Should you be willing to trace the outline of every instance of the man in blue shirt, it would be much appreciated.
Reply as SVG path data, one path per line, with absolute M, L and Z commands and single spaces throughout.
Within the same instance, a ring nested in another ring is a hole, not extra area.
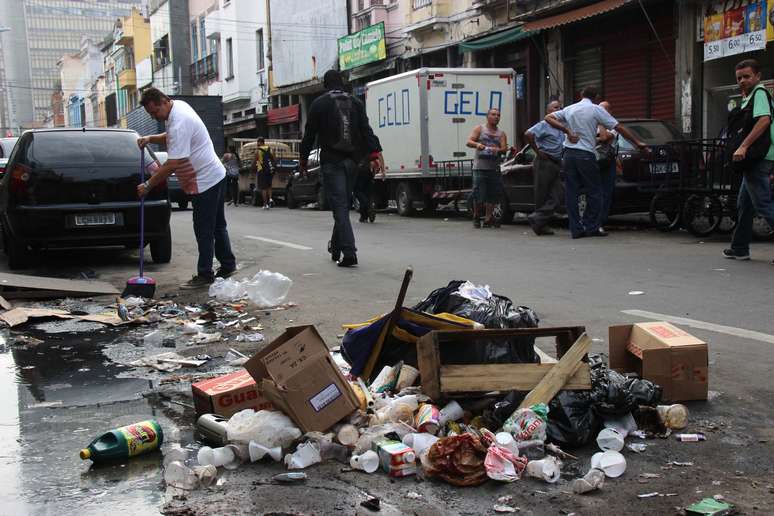
M 572 238 L 608 236 L 600 227 L 602 208 L 602 184 L 595 151 L 597 130 L 600 125 L 609 130 L 614 129 L 622 136 L 647 153 L 647 146 L 601 107 L 592 102 L 599 96 L 595 87 L 585 87 L 581 93 L 582 100 L 559 111 L 545 115 L 545 122 L 566 134 L 562 164 L 562 171 L 566 184 L 566 206 Z M 579 195 L 582 189 L 586 195 L 586 206 L 582 219 L 579 212 Z
M 539 236 L 555 234 L 548 226 L 554 215 L 556 208 L 560 205 L 563 193 L 563 187 L 560 177 L 560 173 L 565 133 L 542 120 L 524 132 L 529 145 L 536 151 L 536 156 L 533 162 L 533 169 L 535 184 L 535 210 L 527 218 L 535 234 Z M 558 100 L 554 100 L 547 105 L 547 113 L 553 113 L 563 108 Z

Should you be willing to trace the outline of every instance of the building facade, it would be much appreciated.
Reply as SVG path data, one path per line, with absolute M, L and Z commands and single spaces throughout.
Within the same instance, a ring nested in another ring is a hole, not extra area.
M 192 86 L 190 69 L 191 57 L 188 0 L 149 0 L 148 7 L 151 30 L 151 39 L 153 43 L 152 76 L 152 85 L 170 95 L 192 95 Z
M 93 126 L 93 111 L 91 107 L 91 84 L 102 74 L 103 62 L 101 47 L 93 42 L 90 38 L 84 37 L 81 42 L 81 47 L 78 53 L 63 56 L 57 64 L 60 81 L 63 120 L 61 125 L 68 127 L 80 127 Z M 50 122 L 56 127 L 59 120 L 54 119 Z M 59 110 L 52 106 L 52 113 Z

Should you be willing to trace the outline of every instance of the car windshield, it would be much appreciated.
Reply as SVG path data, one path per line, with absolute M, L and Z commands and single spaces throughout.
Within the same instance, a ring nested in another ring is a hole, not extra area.
M 139 155 L 137 144 L 137 136 L 131 132 L 107 131 L 56 131 L 36 133 L 33 137 L 30 160 L 42 164 L 134 163 L 138 161 Z M 145 159 L 150 159 L 147 153 Z
M 635 121 L 633 122 L 622 122 L 623 125 L 648 145 L 663 145 L 669 142 L 681 139 L 679 133 L 670 125 L 664 122 L 658 121 Z M 629 141 L 622 137 L 618 138 L 619 146 L 619 150 L 634 150 L 635 148 Z

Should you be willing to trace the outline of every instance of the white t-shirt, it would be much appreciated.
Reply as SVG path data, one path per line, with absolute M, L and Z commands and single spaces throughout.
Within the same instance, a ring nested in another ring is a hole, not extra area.
M 183 191 L 192 195 L 202 193 L 220 182 L 225 176 L 225 168 L 217 156 L 205 125 L 190 105 L 181 100 L 174 100 L 166 126 L 168 159 L 186 160 L 185 164 L 175 170 L 175 174 L 178 178 Z

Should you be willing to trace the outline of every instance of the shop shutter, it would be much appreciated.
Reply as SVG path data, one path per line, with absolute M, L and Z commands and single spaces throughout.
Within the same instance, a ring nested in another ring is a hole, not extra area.
M 604 99 L 611 103 L 614 115 L 618 118 L 643 118 L 647 116 L 648 60 L 647 48 L 640 46 L 634 46 L 623 43 L 619 45 L 613 45 L 605 51 L 604 60 L 604 88 L 603 95 Z
M 656 43 L 651 47 L 651 76 L 650 80 L 651 88 L 650 94 L 651 98 L 651 118 L 666 120 L 675 123 L 675 74 L 671 64 L 675 62 L 675 40 L 670 38 L 662 41 L 667 54 L 671 58 L 667 60 L 661 47 Z
M 580 93 L 584 87 L 591 86 L 595 86 L 601 89 L 602 83 L 602 54 L 600 46 L 576 51 L 573 73 L 573 99 L 580 99 Z

